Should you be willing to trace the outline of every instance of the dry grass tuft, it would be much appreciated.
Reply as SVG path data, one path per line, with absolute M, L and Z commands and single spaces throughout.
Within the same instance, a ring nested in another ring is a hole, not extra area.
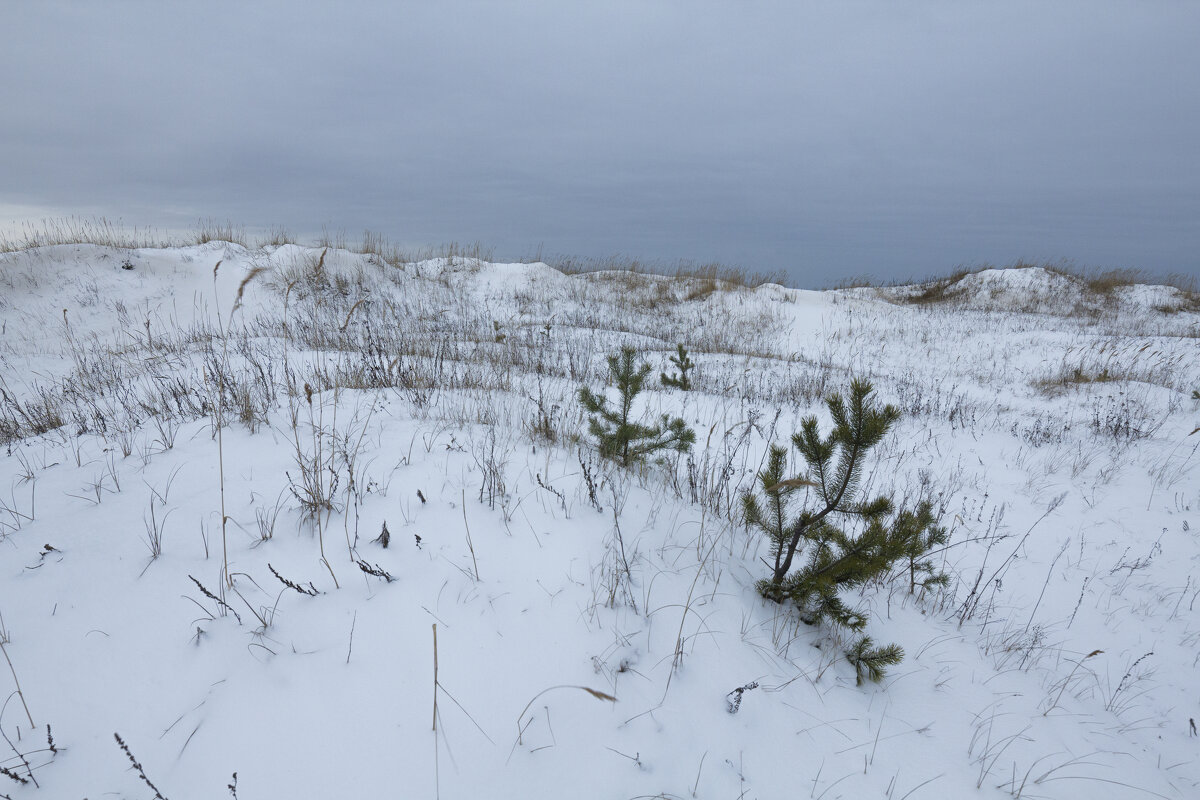
M 961 293 L 957 290 L 961 281 L 969 275 L 982 271 L 989 267 L 980 267 L 978 268 L 960 268 L 950 275 L 924 283 L 921 291 L 905 298 L 905 302 L 916 305 L 933 305 L 943 303 L 956 298 Z
M 235 226 L 232 222 L 218 223 L 211 219 L 200 220 L 193 240 L 194 244 L 202 245 L 212 242 L 223 242 L 247 246 L 244 226 Z
M 545 261 L 549 266 L 566 275 L 577 275 L 601 272 L 621 272 L 636 275 L 668 277 L 696 281 L 700 297 L 719 289 L 753 288 L 770 283 L 788 285 L 786 273 L 782 271 L 767 273 L 749 271 L 742 267 L 730 266 L 714 262 L 697 263 L 689 260 L 667 261 L 645 260 L 619 255 L 605 257 L 554 256 Z
M 1045 269 L 1079 283 L 1088 291 L 1096 295 L 1105 296 L 1113 295 L 1117 290 L 1141 284 L 1173 287 L 1186 295 L 1195 295 L 1200 292 L 1200 284 L 1195 276 L 1173 273 L 1165 275 L 1154 275 L 1143 270 L 1126 268 L 1122 269 L 1094 270 L 1076 268 L 1069 264 L 1042 264 Z
M 290 244 L 296 244 L 296 240 L 286 228 L 282 226 L 274 226 L 270 230 L 266 238 L 260 239 L 257 244 L 258 248 L 273 247 L 279 247 Z
M 1055 374 L 1033 381 L 1032 386 L 1047 397 L 1055 397 L 1072 387 L 1098 383 L 1109 383 L 1121 379 L 1109 370 L 1107 366 L 1102 368 L 1098 371 L 1088 369 L 1082 364 L 1069 368 L 1064 365 Z
M 70 217 L 44 219 L 37 225 L 31 222 L 23 223 L 21 232 L 16 238 L 0 237 L 0 252 L 17 252 L 35 248 L 62 245 L 96 245 L 121 249 L 162 248 L 174 246 L 179 243 L 149 228 L 126 228 L 119 221 L 115 223 L 103 217 L 88 219 Z

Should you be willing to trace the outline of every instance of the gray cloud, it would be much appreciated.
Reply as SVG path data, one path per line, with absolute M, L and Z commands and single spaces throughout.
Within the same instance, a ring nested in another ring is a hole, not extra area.
M 1070 258 L 1081 264 L 1197 273 L 1200 248 L 1200 53 L 1194 45 L 1200 6 L 1181 3 L 1088 2 L 976 4 L 926 1 L 913 3 L 445 3 L 196 3 L 12 4 L 7 9 L 0 92 L 0 206 L 102 214 L 141 225 L 184 228 L 200 217 L 228 218 L 254 228 L 283 224 L 298 233 L 369 227 L 405 243 L 479 239 L 514 257 L 534 251 L 726 261 L 764 270 L 787 270 L 804 286 L 866 273 L 889 279 L 944 271 L 960 263 Z

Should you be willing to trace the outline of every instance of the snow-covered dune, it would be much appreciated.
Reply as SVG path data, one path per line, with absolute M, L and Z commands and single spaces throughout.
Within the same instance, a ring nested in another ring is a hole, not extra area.
M 133 250 L 69 244 L 0 254 L 0 697 L 0 796 L 64 798 L 602 797 L 608 798 L 1200 797 L 1200 764 L 1191 720 L 1200 717 L 1200 433 L 1200 316 L 1191 297 L 1169 287 L 1129 286 L 1102 297 L 1053 270 L 989 270 L 958 277 L 952 285 L 815 292 L 613 272 L 567 276 L 543 264 L 494 264 L 455 255 L 414 263 L 292 245 L 255 249 L 215 242 L 186 248 Z M 831 423 L 822 399 L 863 378 L 902 416 L 867 465 L 864 491 L 933 502 L 951 541 L 932 556 L 952 579 L 944 591 L 910 593 L 907 575 L 877 580 L 845 599 L 871 615 L 866 633 L 906 652 L 881 683 L 858 684 L 839 635 L 757 595 L 770 543 L 741 523 L 741 493 L 754 488 L 770 444 L 787 444 L 807 414 Z M 595 453 L 578 389 L 606 390 L 606 357 L 628 343 L 646 354 L 655 380 L 634 406 L 638 416 L 681 416 L 697 435 L 692 453 L 624 470 Z M 656 380 L 681 342 L 696 363 L 690 393 L 664 389 Z

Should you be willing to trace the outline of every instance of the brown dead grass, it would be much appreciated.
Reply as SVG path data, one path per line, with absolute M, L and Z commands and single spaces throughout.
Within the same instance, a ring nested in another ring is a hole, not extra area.
M 601 272 L 621 272 L 638 275 L 669 277 L 681 279 L 693 279 L 699 281 L 699 296 L 705 296 L 713 291 L 743 288 L 754 288 L 771 282 L 787 286 L 787 275 L 783 271 L 771 272 L 753 272 L 741 267 L 724 265 L 717 262 L 699 263 L 687 260 L 669 261 L 646 260 L 619 255 L 604 257 L 555 256 L 545 259 L 545 263 L 565 275 L 577 275 Z

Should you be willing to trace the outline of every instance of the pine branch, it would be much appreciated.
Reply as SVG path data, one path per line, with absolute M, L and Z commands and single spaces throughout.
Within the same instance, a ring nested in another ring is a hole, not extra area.
M 870 637 L 864 636 L 853 645 L 845 654 L 847 659 L 856 668 L 856 676 L 858 685 L 862 684 L 864 678 L 873 682 L 879 682 L 886 675 L 886 667 L 898 664 L 903 658 L 903 650 L 899 645 L 891 644 L 880 647 L 875 647 Z

